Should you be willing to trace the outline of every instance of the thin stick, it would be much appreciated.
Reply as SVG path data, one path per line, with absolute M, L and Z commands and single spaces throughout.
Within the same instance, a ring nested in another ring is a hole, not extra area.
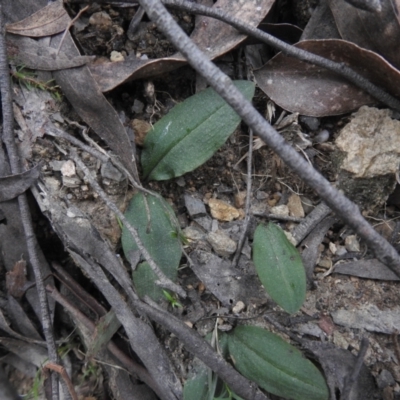
M 247 173 L 246 186 L 247 184 L 246 193 L 245 216 L 242 233 L 238 242 L 237 249 L 234 257 L 232 263 L 232 267 L 237 267 L 241 253 L 247 234 L 250 217 L 251 190 L 252 188 L 252 164 L 253 142 L 253 132 L 251 128 L 249 131 L 249 144 L 247 164 Z
M 245 399 L 260 400 L 267 400 L 269 397 L 257 390 L 256 385 L 245 378 L 241 375 L 217 353 L 212 348 L 195 330 L 190 328 L 179 319 L 157 306 L 154 307 L 139 300 L 134 300 L 133 303 L 137 310 L 146 314 L 149 318 L 163 326 L 175 335 L 185 346 L 188 350 L 201 360 L 227 383 L 232 390 L 239 396 Z
M 364 336 L 361 341 L 360 347 L 355 364 L 352 371 L 351 375 L 346 378 L 345 381 L 344 386 L 341 397 L 341 400 L 348 400 L 350 397 L 351 391 L 353 387 L 359 376 L 362 367 L 365 356 L 369 346 L 369 340 Z
M 100 186 L 91 174 L 89 170 L 77 154 L 75 150 L 71 150 L 70 155 L 77 165 L 84 173 L 86 178 L 92 187 L 110 209 L 113 211 L 126 227 L 131 234 L 136 243 L 137 247 L 148 263 L 153 272 L 155 273 L 159 280 L 155 282 L 159 286 L 175 292 L 185 299 L 186 295 L 185 291 L 178 285 L 173 282 L 168 278 L 166 276 L 155 262 L 143 244 L 136 229 L 131 225 L 115 204 L 101 188 Z
M 49 370 L 57 372 L 63 379 L 73 400 L 78 400 L 78 397 L 76 393 L 75 389 L 69 376 L 67 372 L 63 366 L 50 362 L 46 364 L 45 364 L 43 368 Z
M 148 15 L 158 26 L 158 27 L 184 56 L 196 71 L 203 75 L 220 96 L 224 98 L 227 102 L 253 131 L 279 155 L 281 159 L 322 198 L 333 211 L 361 237 L 375 254 L 378 259 L 389 267 L 400 277 L 400 257 L 396 250 L 382 237 L 376 232 L 362 216 L 357 206 L 335 188 L 300 155 L 288 144 L 254 108 L 250 103 L 233 84 L 231 80 L 216 67 L 207 57 L 187 36 L 173 19 L 159 0 L 140 0 Z
M 18 198 L 22 224 L 24 229 L 26 243 L 30 262 L 34 272 L 36 285 L 38 292 L 41 314 L 41 321 L 46 342 L 48 354 L 50 362 L 58 365 L 59 359 L 53 334 L 52 325 L 48 303 L 43 281 L 42 271 L 37 251 L 38 245 L 32 223 L 31 215 L 26 195 L 24 192 Z M 6 50 L 5 31 L 2 8 L 0 4 L 0 84 L 2 104 L 3 120 L 3 132 L 2 139 L 6 147 L 12 174 L 19 174 L 22 170 L 21 165 L 16 146 L 14 136 L 14 120 L 12 103 L 10 77 Z M 58 378 L 56 374 L 52 374 L 51 382 L 52 390 L 52 397 L 54 400 L 58 399 Z
M 69 30 L 76 21 L 82 14 L 84 12 L 89 8 L 89 5 L 87 5 L 87 6 L 80 10 L 76 16 L 72 19 L 66 28 L 60 41 L 56 54 L 57 57 L 59 53 L 65 38 Z
M 296 217 L 284 215 L 273 214 L 262 212 L 253 212 L 252 214 L 255 216 L 264 217 L 270 219 L 278 220 L 282 221 L 297 222 L 299 223 L 303 221 L 305 219 L 303 218 Z
M 133 377 L 137 377 L 154 390 L 157 391 L 157 385 L 146 369 L 131 359 L 122 351 L 119 348 L 111 339 L 107 344 L 107 348 L 110 352 L 129 372 Z M 86 329 L 90 335 L 94 334 L 96 327 L 95 323 L 85 315 L 78 309 L 60 293 L 53 287 L 47 284 L 47 290 L 53 298 L 56 301 L 68 312 L 72 315 L 72 319 L 76 321 L 77 324 L 82 324 Z
M 375 98 L 390 107 L 400 111 L 400 101 L 365 78 L 343 63 L 338 63 L 288 44 L 276 38 L 275 37 L 252 26 L 215 8 L 208 7 L 183 0 L 162 0 L 163 3 L 169 7 L 176 8 L 193 13 L 208 16 L 223 21 L 239 30 L 247 35 L 252 36 L 273 47 L 280 50 L 285 54 L 327 69 L 332 71 L 345 78 L 368 93 Z

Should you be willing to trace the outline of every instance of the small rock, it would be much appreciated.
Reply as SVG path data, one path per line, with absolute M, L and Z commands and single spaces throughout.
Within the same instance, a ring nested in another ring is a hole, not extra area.
M 252 203 L 250 207 L 250 213 L 258 214 L 262 214 L 267 212 L 267 206 L 266 202 L 256 202 L 252 201 L 251 203 Z
M 313 142 L 318 144 L 320 143 L 324 143 L 329 140 L 330 134 L 328 130 L 325 129 L 320 132 L 314 137 Z
M 233 328 L 233 326 L 232 325 L 228 323 L 223 323 L 225 324 L 218 325 L 218 330 L 219 330 L 223 332 L 228 332 L 232 330 Z
M 142 113 L 144 108 L 144 104 L 140 101 L 136 99 L 135 99 L 132 108 L 131 106 L 131 111 L 134 113 Z
M 50 161 L 49 164 L 53 171 L 61 171 L 62 166 L 64 165 L 65 161 L 52 160 L 54 161 Z
M 329 249 L 333 255 L 336 255 L 337 251 L 337 247 L 336 246 L 333 242 L 329 242 Z
M 332 262 L 330 258 L 323 258 L 319 260 L 318 265 L 319 266 L 323 268 L 330 269 L 332 265 Z
M 269 196 L 269 197 L 267 201 L 269 206 L 272 207 L 273 207 L 278 203 L 281 198 L 281 194 L 277 192 L 276 192 Z
M 180 178 L 176 179 L 176 182 L 178 186 L 183 187 L 186 185 L 185 179 L 182 177 L 178 177 Z
M 227 203 L 221 200 L 211 198 L 208 202 L 212 216 L 216 219 L 222 221 L 231 221 L 238 218 L 240 215 L 239 211 L 234 207 Z
M 143 146 L 144 141 L 147 134 L 152 128 L 152 126 L 146 121 L 138 119 L 133 119 L 130 124 L 132 129 L 133 129 L 135 136 L 135 143 L 140 146 Z
M 393 386 L 396 383 L 394 378 L 390 371 L 383 369 L 377 378 L 377 384 L 380 389 L 383 389 L 389 386 Z
M 204 238 L 205 234 L 199 229 L 193 226 L 188 226 L 190 227 L 184 228 L 182 232 L 187 239 L 192 240 L 200 240 Z
M 218 221 L 214 219 L 215 220 L 212 220 L 211 230 L 212 232 L 216 232 L 219 228 L 219 226 Z
M 246 192 L 245 191 L 241 191 L 237 193 L 236 193 L 234 197 L 234 204 L 236 208 L 240 208 L 244 207 L 245 203 L 246 196 Z
M 207 215 L 206 210 L 204 203 L 200 200 L 190 195 L 186 194 L 184 196 L 185 205 L 188 212 L 191 218 L 199 217 L 203 217 Z
M 268 198 L 268 194 L 264 191 L 257 191 L 255 196 L 257 200 L 264 200 Z
M 81 181 L 77 176 L 71 177 L 63 176 L 62 178 L 63 186 L 71 188 L 76 188 L 80 186 L 82 182 Z
M 340 246 L 337 246 L 336 251 L 336 256 L 340 257 L 341 256 L 342 256 L 347 253 L 346 247 L 338 245 Z
M 289 209 L 287 205 L 278 205 L 280 206 L 275 206 L 271 208 L 271 214 L 285 216 L 289 216 Z
M 293 193 L 290 197 L 289 197 L 287 206 L 288 206 L 289 211 L 289 215 L 295 217 L 299 218 L 303 218 L 305 217 L 305 213 L 302 204 L 301 199 L 298 195 Z
M 124 61 L 124 57 L 120 52 L 116 51 L 112 51 L 110 55 L 110 61 L 113 62 L 119 62 Z
M 64 163 L 63 164 L 60 170 L 63 177 L 71 177 L 76 175 L 76 171 L 74 162 L 71 160 L 69 160 Z
M 101 169 L 101 176 L 104 178 L 112 180 L 117 182 L 121 182 L 124 178 L 123 174 L 109 161 L 106 163 L 102 164 Z
M 210 231 L 212 227 L 212 219 L 207 214 L 207 216 L 195 218 L 195 222 L 199 224 L 201 227 L 207 231 Z
M 60 112 L 55 112 L 57 113 L 51 114 L 51 119 L 56 122 L 63 123 L 65 122 L 63 117 L 62 117 Z
M 216 253 L 217 254 L 223 257 L 228 257 L 233 254 L 236 250 L 236 243 L 231 239 L 226 234 L 221 231 L 217 231 L 215 232 L 210 232 L 207 236 L 207 240 L 211 245 Z
M 55 192 L 59 190 L 60 188 L 60 181 L 57 179 L 53 177 L 44 177 L 43 179 L 47 188 L 49 188 L 51 192 Z
M 101 12 L 97 12 L 91 15 L 89 19 L 89 24 L 95 26 L 100 29 L 105 30 L 110 29 L 112 26 L 112 20 L 110 16 L 106 12 L 102 11 Z
M 245 305 L 242 301 L 238 301 L 234 307 L 232 308 L 232 312 L 235 314 L 239 314 L 240 312 L 244 310 L 245 306 Z
M 355 235 L 350 235 L 346 237 L 345 242 L 345 246 L 348 252 L 360 252 L 360 245 Z
M 320 121 L 319 119 L 315 117 L 305 116 L 300 116 L 300 121 L 305 127 L 311 131 L 314 131 L 318 129 L 320 125 Z

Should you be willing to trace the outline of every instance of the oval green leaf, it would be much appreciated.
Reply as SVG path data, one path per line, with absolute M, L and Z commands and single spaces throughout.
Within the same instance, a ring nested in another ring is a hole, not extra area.
M 297 250 L 288 240 L 282 229 L 270 222 L 267 226 L 260 224 L 255 231 L 253 245 L 253 259 L 257 273 L 267 292 L 277 304 L 290 314 L 298 311 L 304 302 L 306 294 L 306 275 L 300 255 Z
M 225 142 L 234 131 L 240 122 L 240 118 L 232 108 L 211 88 L 190 97 L 180 104 L 174 107 L 170 112 L 154 125 L 154 129 L 147 134 L 144 144 L 141 161 L 145 178 L 152 180 L 165 180 L 180 176 L 195 169 L 209 159 Z M 234 81 L 235 85 L 249 101 L 254 95 L 255 85 L 250 81 Z
M 315 365 L 303 357 L 301 352 L 276 335 L 261 328 L 252 326 L 239 326 L 229 335 L 228 342 L 229 352 L 236 368 L 242 375 L 258 384 L 262 388 L 275 395 L 294 400 L 327 400 L 330 395 L 324 378 Z
M 174 212 L 167 202 L 161 198 L 153 196 L 146 196 L 139 191 L 132 199 L 125 213 L 125 216 L 132 226 L 136 228 L 144 246 L 148 251 L 156 263 L 169 279 L 176 281 L 178 267 L 181 257 L 181 246 L 176 226 L 174 223 Z M 164 297 L 162 289 L 154 283 L 157 279 L 147 262 L 142 262 L 137 267 L 132 275 L 137 292 L 140 297 L 146 295 L 150 296 L 153 300 L 157 301 Z M 138 253 L 138 248 L 133 238 L 125 226 L 123 227 L 122 234 L 122 245 L 123 251 L 127 259 L 131 260 L 133 254 Z

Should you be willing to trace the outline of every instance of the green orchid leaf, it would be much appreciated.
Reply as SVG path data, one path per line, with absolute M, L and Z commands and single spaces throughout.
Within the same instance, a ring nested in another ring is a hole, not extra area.
M 174 107 L 170 112 L 154 125 L 154 129 L 147 134 L 144 144 L 141 161 L 145 178 L 152 180 L 165 180 L 180 176 L 195 169 L 209 159 L 225 142 L 234 131 L 240 122 L 240 118 L 232 108 L 211 88 L 190 97 L 180 104 Z M 236 81 L 235 85 L 249 101 L 254 95 L 255 85 L 250 81 Z
M 208 381 L 209 370 L 206 365 L 201 363 L 193 370 L 188 380 L 185 382 L 183 390 L 183 400 L 204 400 L 209 398 L 209 394 Z
M 278 336 L 259 327 L 249 326 L 238 326 L 228 338 L 229 352 L 235 367 L 242 375 L 258 384 L 262 388 L 275 395 L 294 400 L 328 400 L 329 392 L 324 378 L 315 365 L 305 358 L 299 350 L 286 342 Z
M 289 313 L 293 313 L 297 312 L 304 302 L 306 293 L 306 277 L 304 267 L 300 255 L 295 247 L 290 243 L 282 229 L 270 222 L 267 226 L 260 224 L 255 231 L 253 245 L 253 260 L 259 277 L 267 292 L 277 304 Z
M 152 196 L 146 196 L 139 191 L 132 199 L 126 211 L 125 216 L 131 225 L 135 227 L 144 246 L 148 251 L 156 263 L 168 278 L 175 282 L 177 276 L 177 272 L 182 252 L 177 228 L 174 222 L 175 215 L 172 209 L 166 201 L 158 197 Z M 157 302 L 164 297 L 162 289 L 154 283 L 157 279 L 147 262 L 141 262 L 133 272 L 132 276 L 137 292 L 140 297 L 147 295 Z M 122 232 L 122 245 L 123 251 L 127 259 L 131 260 L 133 255 L 137 254 L 139 250 L 133 238 L 126 227 L 124 226 Z

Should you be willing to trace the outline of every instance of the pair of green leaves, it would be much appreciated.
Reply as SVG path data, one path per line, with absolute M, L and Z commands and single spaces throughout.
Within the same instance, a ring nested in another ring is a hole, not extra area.
M 236 113 L 213 89 L 209 88 L 189 98 L 175 107 L 155 125 L 153 130 L 146 136 L 141 160 L 144 174 L 147 179 L 162 180 L 177 177 L 198 167 L 210 158 L 225 142 L 234 131 L 240 122 L 240 118 Z M 178 228 L 173 221 L 173 211 L 163 199 L 152 196 L 146 197 L 140 193 L 133 197 L 125 215 L 128 220 L 137 230 L 144 245 L 165 275 L 173 281 L 176 279 L 181 253 L 181 248 L 177 232 Z M 133 274 L 133 280 L 140 296 L 147 295 L 157 301 L 164 296 L 161 289 L 154 284 L 156 277 L 145 260 L 139 264 Z M 128 231 L 124 226 L 122 234 L 122 245 L 125 256 L 129 259 L 139 249 Z M 235 85 L 249 101 L 254 95 L 255 85 L 248 81 L 236 81 Z
M 230 357 L 235 367 L 242 375 L 258 384 L 262 388 L 275 395 L 294 400 L 327 400 L 329 396 L 328 388 L 322 375 L 315 365 L 305 358 L 299 350 L 287 343 L 278 336 L 259 327 L 249 326 L 237 326 L 231 334 L 221 334 L 220 341 L 225 348 L 224 358 Z M 195 367 L 194 372 L 184 386 L 184 400 L 212 400 L 216 398 L 216 392 L 214 383 L 215 375 L 210 383 L 209 376 L 211 372 L 204 364 L 198 363 Z M 241 399 L 239 397 L 220 384 L 225 399 Z M 222 398 L 221 393 L 218 398 Z

